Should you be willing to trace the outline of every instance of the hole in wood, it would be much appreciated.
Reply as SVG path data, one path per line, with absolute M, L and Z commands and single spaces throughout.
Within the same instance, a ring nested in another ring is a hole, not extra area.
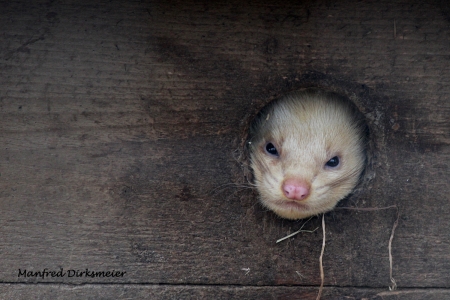
M 369 138 L 369 130 L 364 116 L 353 102 L 342 95 L 316 88 L 309 88 L 290 93 L 266 105 L 257 115 L 250 126 L 247 144 L 254 181 L 261 203 L 281 217 L 289 219 L 302 219 L 332 210 L 338 202 L 351 193 L 361 180 L 368 160 L 367 150 Z

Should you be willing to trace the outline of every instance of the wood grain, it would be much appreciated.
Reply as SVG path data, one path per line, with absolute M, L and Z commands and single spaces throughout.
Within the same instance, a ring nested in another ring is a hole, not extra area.
M 353 100 L 366 115 L 371 128 L 373 159 L 366 184 L 339 206 L 365 208 L 398 205 L 400 218 L 392 244 L 393 272 L 400 294 L 382 294 L 390 284 L 388 243 L 397 210 L 361 211 L 338 209 L 326 215 L 327 241 L 323 260 L 326 290 L 323 299 L 345 299 L 341 297 L 384 299 L 444 299 L 450 287 L 450 206 L 449 202 L 450 112 L 449 8 L 445 1 L 282 1 L 111 1 L 0 1 L 0 215 L 0 294 L 10 299 L 25 295 L 78 299 L 81 295 L 96 294 L 138 298 L 147 293 L 159 298 L 206 298 L 286 299 L 300 292 L 313 299 L 320 283 L 319 262 L 322 232 L 302 233 L 277 245 L 274 241 L 299 229 L 304 221 L 282 221 L 258 205 L 256 193 L 246 187 L 245 160 L 238 160 L 249 121 L 263 105 L 283 93 L 306 86 L 318 86 L 338 91 Z M 124 277 L 18 277 L 19 271 L 62 270 L 125 271 Z M 303 228 L 310 231 L 320 226 L 320 218 L 314 218 Z

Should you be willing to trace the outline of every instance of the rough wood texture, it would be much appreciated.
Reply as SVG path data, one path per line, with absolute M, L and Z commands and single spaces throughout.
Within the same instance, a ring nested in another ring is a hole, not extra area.
M 268 101 L 291 90 L 307 86 L 325 86 L 348 96 L 366 113 L 373 135 L 373 168 L 368 174 L 372 179 L 339 206 L 376 207 L 399 206 L 400 219 L 392 245 L 393 273 L 400 291 L 386 293 L 389 282 L 388 243 L 397 210 L 359 211 L 338 209 L 326 215 L 327 239 L 324 257 L 325 287 L 324 298 L 335 299 L 373 297 L 377 299 L 444 299 L 450 289 L 450 206 L 449 199 L 450 121 L 450 9 L 446 1 L 275 1 L 227 1 L 219 4 L 208 1 L 112 1 L 0 1 L 0 255 L 2 259 L 0 293 L 2 298 L 55 297 L 76 299 L 89 294 L 136 297 L 148 294 L 163 298 L 191 297 L 196 298 L 289 298 L 314 299 L 320 280 L 318 264 L 322 241 L 321 230 L 302 234 L 276 245 L 276 240 L 300 228 L 304 221 L 283 221 L 258 206 L 255 193 L 241 186 L 246 183 L 243 169 L 236 159 L 250 118 Z M 126 271 L 122 277 L 19 277 L 19 270 L 39 271 L 48 270 Z M 304 226 L 309 231 L 321 226 L 319 217 Z
M 74 286 L 50 284 L 46 285 L 4 284 L 0 287 L 0 295 L 4 299 L 21 299 L 26 295 L 38 295 L 35 299 L 134 299 L 216 299 L 220 300 L 231 299 L 267 299 L 290 300 L 316 300 L 317 292 L 316 288 L 308 287 L 256 287 L 244 286 L 240 287 L 232 286 L 189 286 L 183 285 L 169 286 L 115 285 L 108 284 L 102 285 L 95 285 L 89 284 L 82 286 Z M 323 299 L 360 299 L 383 300 L 441 300 L 450 298 L 450 292 L 445 289 L 407 290 L 392 292 L 384 292 L 380 289 L 366 288 L 324 288 Z

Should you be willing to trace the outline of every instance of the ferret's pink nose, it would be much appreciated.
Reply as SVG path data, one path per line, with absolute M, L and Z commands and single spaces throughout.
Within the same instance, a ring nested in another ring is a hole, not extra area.
M 290 199 L 293 200 L 301 201 L 307 198 L 309 194 L 310 190 L 310 185 L 305 182 L 301 180 L 295 179 L 287 179 L 283 184 L 282 188 L 285 196 Z

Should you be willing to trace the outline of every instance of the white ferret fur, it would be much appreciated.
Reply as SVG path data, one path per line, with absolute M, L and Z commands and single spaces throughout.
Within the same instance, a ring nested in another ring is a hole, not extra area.
M 281 217 L 289 219 L 300 219 L 326 212 L 332 210 L 338 202 L 350 193 L 357 184 L 365 165 L 366 157 L 366 148 L 367 126 L 363 116 L 352 102 L 336 94 L 316 89 L 305 89 L 290 94 L 269 104 L 260 112 L 251 125 L 249 139 L 250 163 L 253 171 L 255 184 L 260 196 L 261 203 Z

